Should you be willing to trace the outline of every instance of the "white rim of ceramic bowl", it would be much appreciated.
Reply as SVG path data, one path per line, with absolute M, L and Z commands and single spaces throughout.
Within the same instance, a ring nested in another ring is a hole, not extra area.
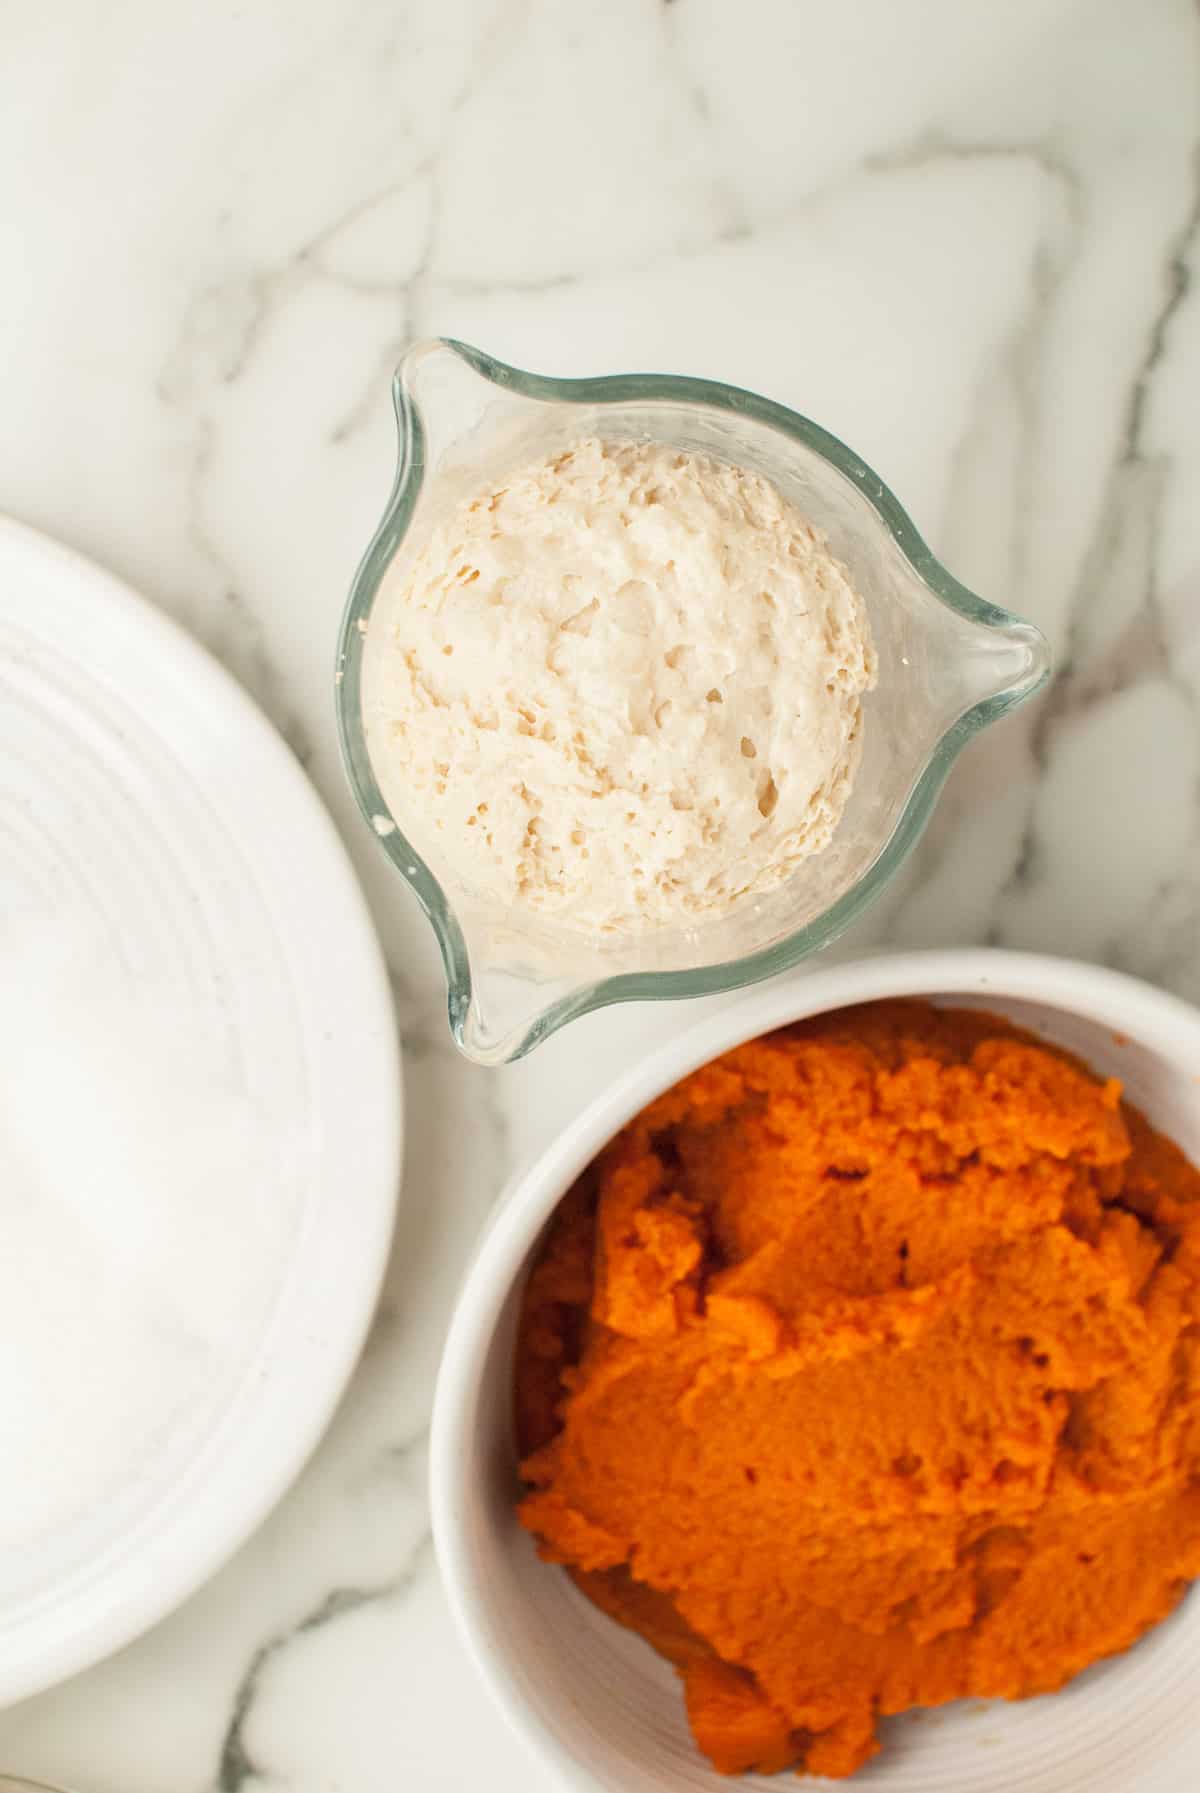
M 431 1517 L 438 1562 L 455 1625 L 485 1686 L 511 1728 L 557 1780 L 585 1790 L 602 1786 L 530 1707 L 490 1625 L 472 1562 L 469 1498 L 460 1471 L 468 1458 L 485 1356 L 513 1283 L 542 1227 L 572 1182 L 621 1126 L 682 1077 L 729 1049 L 776 1027 L 862 1002 L 919 995 L 1034 1002 L 1073 1013 L 1147 1046 L 1173 1062 L 1192 1055 L 1200 1083 L 1200 1013 L 1186 1002 L 1131 976 L 1083 962 L 993 948 L 969 948 L 884 955 L 834 966 L 749 992 L 638 1061 L 593 1100 L 541 1155 L 509 1179 L 462 1283 L 449 1329 L 435 1391 L 430 1448 Z

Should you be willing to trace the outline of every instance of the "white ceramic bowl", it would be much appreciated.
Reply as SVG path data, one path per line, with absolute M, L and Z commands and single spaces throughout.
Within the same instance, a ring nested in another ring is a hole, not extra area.
M 560 1785 L 582 1793 L 677 1793 L 730 1788 L 698 1755 L 687 1731 L 680 1685 L 667 1663 L 592 1607 L 561 1572 L 541 1563 L 513 1515 L 518 1488 L 511 1425 L 511 1366 L 519 1293 L 545 1221 L 576 1176 L 621 1125 L 680 1077 L 741 1041 L 799 1018 L 882 997 L 916 995 L 992 1009 L 1080 1054 L 1100 1072 L 1120 1076 L 1131 1099 L 1200 1161 L 1200 1014 L 1176 999 L 1117 973 L 1061 960 L 978 949 L 877 958 L 814 972 L 788 984 L 754 991 L 637 1064 L 575 1120 L 543 1156 L 510 1183 L 464 1283 L 448 1338 L 435 1399 L 431 1466 L 434 1528 L 442 1572 L 457 1622 L 478 1669 L 502 1711 Z M 901 1793 L 1133 1793 L 1193 1793 L 1200 1784 L 1200 1595 L 1125 1655 L 1095 1667 L 1058 1694 L 1015 1704 L 970 1702 L 886 1723 L 883 1753 L 854 1783 Z M 747 1777 L 747 1786 L 779 1793 L 791 1780 Z

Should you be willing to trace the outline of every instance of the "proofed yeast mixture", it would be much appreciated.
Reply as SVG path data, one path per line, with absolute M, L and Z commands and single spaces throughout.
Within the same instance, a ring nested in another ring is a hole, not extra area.
M 876 1752 L 878 1718 L 971 1695 L 1019 1697 L 1051 1691 L 1168 1615 L 1200 1568 L 1200 1173 L 1084 1067 L 989 1016 L 892 1002 L 828 1015 L 736 1049 L 660 1098 L 615 1139 L 563 1203 L 526 1289 L 515 1390 L 526 1494 L 519 1512 L 549 1560 L 566 1565 L 591 1599 L 677 1664 L 697 1745 L 722 1772 L 795 1768 L 845 1777 Z
M 588 439 L 464 501 L 436 521 L 416 558 L 397 563 L 370 619 L 364 651 L 365 716 L 371 760 L 388 807 L 422 849 L 464 889 L 499 906 L 526 907 L 583 929 L 606 932 L 695 923 L 775 886 L 829 842 L 849 795 L 862 749 L 862 698 L 875 679 L 875 657 L 863 603 L 822 535 L 758 474 L 655 443 Z

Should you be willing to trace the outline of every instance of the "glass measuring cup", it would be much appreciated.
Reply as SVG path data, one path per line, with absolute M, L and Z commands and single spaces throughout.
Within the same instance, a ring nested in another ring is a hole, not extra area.
M 359 806 L 434 928 L 446 972 L 450 1028 L 462 1052 L 479 1063 L 499 1063 L 522 1056 L 572 1018 L 613 1002 L 685 997 L 738 988 L 786 969 L 833 940 L 877 895 L 916 843 L 956 755 L 973 735 L 1032 694 L 1049 675 L 1049 652 L 1040 631 L 961 587 L 932 555 L 892 493 L 848 447 L 809 420 L 765 398 L 717 383 L 659 374 L 558 380 L 522 372 L 460 342 L 435 340 L 414 345 L 396 370 L 394 396 L 400 438 L 397 471 L 385 514 L 355 576 L 338 640 L 337 707 L 344 762 Z M 851 795 L 832 842 L 774 890 L 702 924 L 590 937 L 534 912 L 498 909 L 461 883 L 411 817 L 385 802 L 373 763 L 369 692 L 364 690 L 364 647 L 384 579 L 400 578 L 435 518 L 458 499 L 587 435 L 659 442 L 747 467 L 765 476 L 827 535 L 867 605 L 879 662 L 878 688 L 865 699 L 863 756 Z

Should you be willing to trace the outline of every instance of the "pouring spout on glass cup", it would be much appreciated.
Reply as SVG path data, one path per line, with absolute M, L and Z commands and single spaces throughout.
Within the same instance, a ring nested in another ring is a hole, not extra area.
M 890 490 L 850 448 L 808 419 L 763 397 L 718 383 L 674 376 L 635 374 L 586 379 L 554 379 L 520 371 L 460 342 L 436 340 L 416 344 L 404 357 L 393 380 L 400 449 L 392 494 L 352 585 L 337 648 L 337 708 L 344 761 L 360 809 L 434 929 L 446 973 L 450 1030 L 465 1056 L 487 1065 L 518 1059 L 572 1019 L 614 1002 L 681 998 L 732 990 L 788 969 L 830 942 L 861 914 L 903 863 L 925 827 L 947 774 L 966 741 L 1032 695 L 1050 674 L 1048 646 L 1038 629 L 966 590 L 937 561 Z M 384 581 L 400 580 L 437 519 L 458 500 L 586 437 L 656 442 L 744 467 L 766 478 L 825 534 L 866 604 L 878 658 L 878 685 L 865 701 L 863 755 L 853 789 L 832 841 L 773 890 L 700 924 L 597 937 L 533 912 L 498 907 L 462 885 L 410 817 L 385 800 L 372 758 L 372 735 L 364 685 L 364 644 Z

